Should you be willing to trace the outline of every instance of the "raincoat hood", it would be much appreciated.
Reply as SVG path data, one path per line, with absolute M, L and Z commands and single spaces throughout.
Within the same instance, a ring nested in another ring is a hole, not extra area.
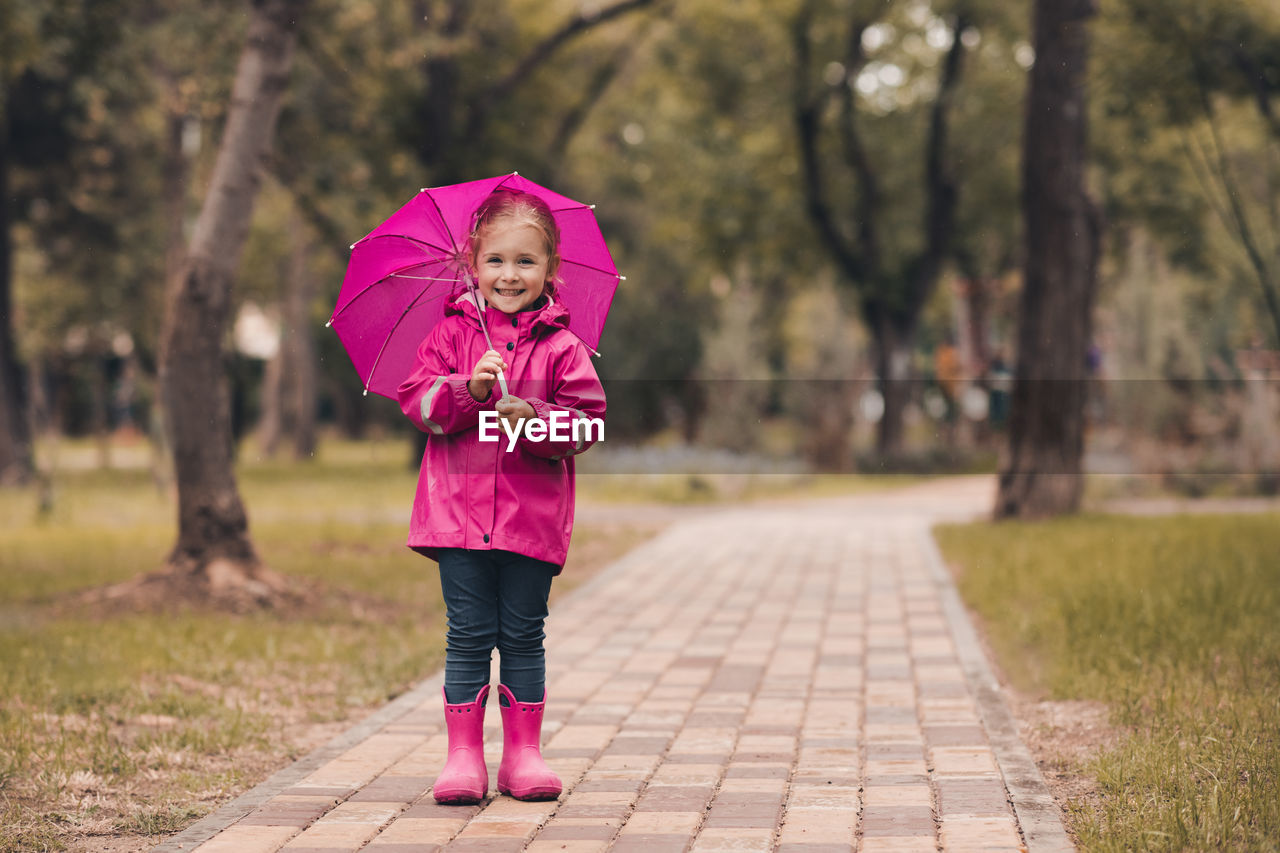
M 474 297 L 468 288 L 461 288 L 454 291 L 445 310 L 445 316 L 461 315 L 468 318 L 479 328 L 482 318 L 492 326 L 496 321 L 493 315 L 507 320 L 510 316 L 490 307 L 478 290 Z M 520 313 L 516 316 L 529 316 L 535 330 L 546 331 L 568 328 L 570 316 L 567 307 L 545 292 L 539 300 L 539 306 Z M 481 307 L 478 311 L 476 305 L 477 298 Z

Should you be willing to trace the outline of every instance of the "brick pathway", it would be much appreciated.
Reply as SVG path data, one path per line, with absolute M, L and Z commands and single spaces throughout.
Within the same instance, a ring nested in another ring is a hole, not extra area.
M 359 727 L 160 847 L 156 851 L 335 853 L 424 853 L 435 850 L 678 853 L 728 850 L 829 851 L 1070 850 L 1055 807 L 1020 741 L 962 608 L 926 532 L 933 519 L 973 515 L 990 506 L 990 480 L 961 478 L 885 496 L 706 513 L 676 524 L 555 606 L 548 627 L 549 699 L 544 737 L 546 759 L 566 782 L 559 802 L 523 803 L 499 795 L 476 807 L 437 807 L 428 790 L 446 752 L 437 676 Z M 493 782 L 501 741 L 500 718 L 493 702 L 485 725 Z

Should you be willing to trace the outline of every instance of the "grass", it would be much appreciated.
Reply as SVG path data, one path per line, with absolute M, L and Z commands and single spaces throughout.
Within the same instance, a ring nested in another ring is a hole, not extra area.
M 1068 803 L 1070 825 L 1085 850 L 1280 850 L 1280 515 L 1141 518 L 1094 516 L 1035 523 L 984 524 L 940 527 L 937 537 L 949 561 L 958 567 L 961 593 L 982 618 L 1002 668 L 1019 689 L 1057 699 L 1091 699 L 1105 702 L 1124 737 L 1079 769 L 1097 779 L 1100 797 Z
M 55 477 L 52 506 L 42 513 L 33 490 L 0 492 L 0 667 L 0 851 L 59 849 L 91 835 L 163 835 L 181 827 L 325 736 L 334 726 L 387 700 L 436 668 L 442 656 L 442 604 L 430 564 L 402 547 L 414 480 L 401 453 L 384 446 L 337 445 L 316 466 L 252 461 L 238 471 L 257 546 L 265 562 L 287 575 L 314 581 L 330 592 L 314 613 L 295 618 L 198 612 L 114 615 L 100 618 L 67 609 L 66 594 L 136 576 L 159 567 L 175 536 L 172 497 L 156 489 L 147 470 L 70 471 Z

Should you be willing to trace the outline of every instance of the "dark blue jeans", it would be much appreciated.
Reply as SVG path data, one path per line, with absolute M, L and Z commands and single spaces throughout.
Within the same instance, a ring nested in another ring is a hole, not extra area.
M 520 702 L 540 702 L 544 700 L 545 678 L 544 622 L 548 612 L 547 604 L 552 579 L 558 567 L 554 564 L 511 552 L 495 550 L 440 549 L 438 557 L 442 591 L 448 619 L 445 676 L 445 691 L 449 704 L 472 702 L 482 687 L 489 683 L 492 651 L 496 648 L 500 651 L 500 679 Z

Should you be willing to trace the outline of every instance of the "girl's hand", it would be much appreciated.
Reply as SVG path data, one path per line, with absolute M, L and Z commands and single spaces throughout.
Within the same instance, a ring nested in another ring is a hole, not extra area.
M 472 397 L 479 402 L 488 398 L 497 379 L 498 373 L 507 369 L 507 365 L 495 350 L 487 350 L 473 368 L 471 378 L 468 383 L 468 389 Z
M 511 394 L 500 399 L 495 406 L 500 418 L 507 423 L 513 432 L 520 427 L 520 421 L 535 418 L 536 414 L 531 405 L 526 401 Z

